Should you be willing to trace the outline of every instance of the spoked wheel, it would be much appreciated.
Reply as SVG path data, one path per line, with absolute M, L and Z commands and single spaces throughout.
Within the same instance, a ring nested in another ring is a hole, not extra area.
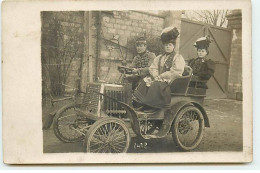
M 57 138 L 64 142 L 78 142 L 83 140 L 88 127 L 89 129 L 91 124 L 88 119 L 84 117 L 82 117 L 76 114 L 75 109 L 80 107 L 80 105 L 76 105 L 73 103 L 68 105 L 67 105 L 60 109 L 57 113 L 54 119 L 54 125 L 53 123 L 54 132 Z
M 173 131 L 172 135 L 175 142 L 180 148 L 186 151 L 189 151 L 196 148 L 202 140 L 204 127 L 204 119 L 202 114 L 200 110 L 194 106 L 188 106 L 184 108 L 177 114 L 177 115 L 174 121 L 173 127 Z
M 130 142 L 130 134 L 128 129 L 125 123 L 121 120 L 117 118 L 113 118 L 107 117 L 109 118 L 103 118 L 94 123 L 91 127 L 87 133 L 84 144 L 84 148 L 86 152 L 97 153 L 123 153 L 127 152 Z

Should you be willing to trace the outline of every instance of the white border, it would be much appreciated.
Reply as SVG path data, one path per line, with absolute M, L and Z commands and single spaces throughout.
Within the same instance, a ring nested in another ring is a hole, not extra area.
M 4 2 L 2 7 L 3 25 L 2 31 L 3 45 L 3 128 L 4 162 L 7 163 L 25 164 L 34 163 L 173 163 L 196 163 L 200 162 L 209 163 L 223 163 L 250 162 L 252 159 L 252 106 L 251 71 L 251 7 L 249 1 L 201 1 L 197 3 L 189 1 L 92 1 L 61 1 L 57 2 L 45 1 L 40 2 L 36 1 L 30 2 Z M 85 153 L 71 153 L 49 154 L 43 154 L 41 122 L 41 101 L 40 40 L 41 33 L 40 11 L 57 11 L 66 10 L 71 11 L 84 10 L 156 10 L 160 9 L 168 10 L 215 9 L 215 7 L 229 9 L 242 9 L 243 17 L 243 51 L 243 92 L 244 96 L 243 107 L 243 152 L 199 152 L 175 153 L 135 154 L 100 155 Z

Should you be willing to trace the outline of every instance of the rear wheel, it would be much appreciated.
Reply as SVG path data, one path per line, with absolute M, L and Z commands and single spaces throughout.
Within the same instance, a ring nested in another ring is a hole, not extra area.
M 59 110 L 54 118 L 54 122 L 53 126 L 54 132 L 57 138 L 63 142 L 67 142 L 69 143 L 82 141 L 88 128 L 90 128 L 91 123 L 87 118 L 77 115 L 75 109 L 81 107 L 79 106 L 81 105 L 72 103 L 72 104 L 67 105 L 62 108 Z
M 203 116 L 201 112 L 197 107 L 193 106 L 187 106 L 182 109 L 177 115 L 174 121 L 172 135 L 175 142 L 182 150 L 189 151 L 196 148 L 200 143 L 202 139 L 203 135 L 204 125 L 204 120 Z
M 84 144 L 84 148 L 86 152 L 97 153 L 124 153 L 128 150 L 130 142 L 130 134 L 128 129 L 125 123 L 121 120 L 117 118 L 113 118 L 109 117 L 107 118 L 103 118 L 95 122 L 91 127 L 87 133 Z

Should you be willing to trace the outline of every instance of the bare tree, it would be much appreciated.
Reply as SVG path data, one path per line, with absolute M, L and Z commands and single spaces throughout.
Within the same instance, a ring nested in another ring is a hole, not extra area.
M 66 84 L 71 66 L 73 61 L 79 54 L 80 45 L 79 42 L 82 37 L 78 31 L 82 27 L 76 27 L 64 26 L 62 19 L 61 21 L 59 15 L 63 15 L 66 16 L 66 14 L 62 14 L 62 12 L 57 13 L 53 12 L 46 12 L 43 16 L 43 25 L 48 22 L 48 27 L 42 29 L 42 45 L 41 43 L 42 51 L 43 79 L 48 80 L 43 82 L 49 82 L 49 88 L 52 93 L 57 96 L 63 94 L 65 90 L 64 84 Z
M 213 25 L 222 27 L 226 27 L 228 22 L 226 16 L 231 13 L 230 12 L 229 10 L 203 10 L 199 11 L 185 11 L 185 13 L 183 17 L 192 20 L 202 22 Z

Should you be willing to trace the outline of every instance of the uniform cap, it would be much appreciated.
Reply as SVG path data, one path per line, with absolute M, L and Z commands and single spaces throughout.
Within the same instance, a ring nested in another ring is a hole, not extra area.
M 147 42 L 146 41 L 145 37 L 140 37 L 136 39 L 136 45 L 141 44 L 145 44 L 145 46 Z

